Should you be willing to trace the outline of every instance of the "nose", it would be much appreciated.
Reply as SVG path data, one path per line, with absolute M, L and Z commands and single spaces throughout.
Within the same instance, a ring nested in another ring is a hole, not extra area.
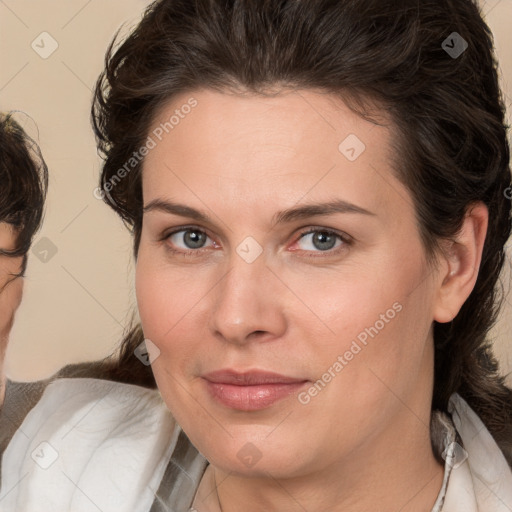
M 210 329 L 216 337 L 232 344 L 243 345 L 257 339 L 261 342 L 279 338 L 285 333 L 287 327 L 286 310 L 283 300 L 285 296 L 283 286 L 268 268 L 262 255 L 254 262 L 248 263 L 234 253 L 228 272 L 216 287 L 211 297 L 213 304 L 210 319 Z

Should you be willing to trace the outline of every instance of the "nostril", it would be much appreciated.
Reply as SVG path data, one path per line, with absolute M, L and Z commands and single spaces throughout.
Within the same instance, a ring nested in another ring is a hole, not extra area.
M 260 336 L 265 334 L 266 332 L 267 331 L 257 330 L 255 331 L 253 331 L 252 335 L 256 336 Z

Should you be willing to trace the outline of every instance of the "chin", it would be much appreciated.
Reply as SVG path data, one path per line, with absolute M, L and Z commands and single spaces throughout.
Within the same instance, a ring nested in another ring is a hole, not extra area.
M 302 475 L 308 463 L 308 454 L 304 450 L 305 440 L 295 439 L 286 432 L 281 432 L 279 436 L 274 433 L 269 435 L 272 429 L 265 426 L 253 426 L 253 428 L 244 428 L 244 432 L 234 433 L 231 428 L 232 436 L 224 435 L 217 438 L 189 435 L 191 441 L 212 465 L 226 472 L 252 478 L 273 476 L 275 478 L 287 478 Z

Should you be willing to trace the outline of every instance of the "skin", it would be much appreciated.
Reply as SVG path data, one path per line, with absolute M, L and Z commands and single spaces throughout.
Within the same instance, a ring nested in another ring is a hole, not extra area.
M 392 172 L 392 126 L 377 126 L 356 116 L 339 98 L 313 91 L 282 92 L 270 98 L 202 90 L 177 97 L 157 113 L 153 130 L 193 95 L 199 105 L 147 154 L 143 168 L 143 194 L 145 207 L 156 200 L 177 202 L 207 213 L 211 220 L 202 221 L 153 208 L 145 212 L 136 269 L 136 295 L 145 336 L 160 350 L 152 366 L 163 400 L 196 447 L 210 462 L 193 505 L 199 511 L 368 511 L 430 511 L 442 485 L 443 468 L 435 459 L 430 446 L 429 425 L 433 380 L 433 322 L 453 319 L 475 284 L 487 222 L 486 207 L 476 204 L 455 241 L 445 243 L 436 266 L 428 265 L 415 218 L 412 197 Z M 306 405 L 294 394 L 262 410 L 246 412 L 229 408 L 212 399 L 201 376 L 210 371 L 229 368 L 241 371 L 260 369 L 308 380 L 307 390 L 350 348 L 352 341 L 397 302 L 403 309 Z M 371 212 L 318 215 L 273 225 L 273 216 L 284 209 L 341 199 Z M 321 251 L 304 232 L 311 228 L 349 235 L 350 244 L 337 239 L 335 248 Z M 352 163 L 337 148 L 350 133 L 366 144 L 366 150 Z M 248 236 L 252 236 L 264 251 L 253 263 L 247 263 L 235 249 Z M 184 232 L 169 236 L 169 232 L 193 226 L 209 236 L 201 249 L 185 245 Z M 252 443 L 262 457 L 250 468 L 236 456 L 247 443 Z
M 15 313 L 21 303 L 23 288 L 23 279 L 18 277 L 12 277 L 21 271 L 23 257 L 9 257 L 4 255 L 0 255 L 0 407 L 3 403 L 5 395 L 5 386 L 6 378 L 4 370 L 4 361 L 10 333 L 14 320 Z M 9 224 L 0 222 L 0 249 L 5 250 L 14 250 L 16 241 L 16 233 Z

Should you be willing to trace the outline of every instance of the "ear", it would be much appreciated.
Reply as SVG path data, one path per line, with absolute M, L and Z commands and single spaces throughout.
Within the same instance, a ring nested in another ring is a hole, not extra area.
M 470 206 L 467 211 L 460 232 L 451 240 L 444 242 L 443 252 L 440 258 L 436 300 L 434 306 L 434 320 L 441 323 L 449 322 L 453 320 L 472 291 L 477 280 L 488 223 L 488 209 L 481 201 Z

